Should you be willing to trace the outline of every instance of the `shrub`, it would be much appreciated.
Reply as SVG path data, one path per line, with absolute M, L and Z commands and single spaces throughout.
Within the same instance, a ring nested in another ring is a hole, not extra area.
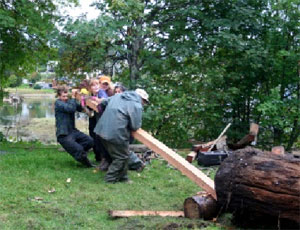
M 35 84 L 33 88 L 38 90 L 42 88 L 40 85 L 36 84 Z
M 8 83 L 9 87 L 17 87 L 21 85 L 22 83 L 22 78 L 15 75 L 10 75 L 9 80 L 8 78 Z
M 4 142 L 6 140 L 4 135 L 1 131 L 0 133 L 0 142 Z

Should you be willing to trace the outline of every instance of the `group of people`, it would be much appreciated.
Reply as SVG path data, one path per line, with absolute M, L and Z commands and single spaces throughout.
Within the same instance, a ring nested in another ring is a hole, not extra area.
M 127 170 L 128 172 L 129 144 L 132 141 L 131 132 L 140 128 L 142 123 L 142 117 L 143 105 L 149 102 L 149 97 L 145 90 L 141 89 L 137 89 L 134 91 L 127 91 L 123 85 L 119 84 L 112 85 L 111 78 L 107 76 L 103 76 L 98 79 L 84 80 L 80 85 L 78 90 L 73 90 L 69 99 L 69 89 L 65 86 L 59 86 L 57 89 L 57 99 L 55 103 L 56 132 L 57 140 L 68 153 L 77 161 L 88 167 L 94 166 L 89 159 L 87 153 L 93 147 L 96 161 L 100 163 L 98 167 L 103 171 L 107 171 L 105 181 L 110 183 L 123 182 L 128 181 Z M 89 116 L 89 136 L 76 129 L 75 124 L 75 111 L 82 112 L 86 112 Z M 87 107 L 85 102 L 88 98 L 94 100 L 98 105 L 98 112 L 93 111 Z M 75 98 L 79 91 L 82 99 L 79 103 Z

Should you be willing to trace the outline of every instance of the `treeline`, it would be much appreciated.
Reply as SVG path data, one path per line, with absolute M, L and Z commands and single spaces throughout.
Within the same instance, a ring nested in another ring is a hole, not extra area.
M 97 19 L 92 21 L 78 20 L 67 24 L 60 38 L 60 63 L 59 70 L 61 74 L 75 74 L 79 69 L 87 72 L 101 70 L 108 74 L 117 76 L 115 80 L 125 81 L 132 87 L 138 85 L 144 87 L 151 95 L 151 105 L 146 109 L 144 127 L 164 142 L 173 146 L 182 146 L 191 138 L 204 141 L 215 138 L 228 122 L 234 123 L 228 133 L 230 140 L 240 139 L 248 131 L 250 122 L 259 123 L 261 128 L 259 142 L 266 147 L 283 144 L 289 150 L 296 141 L 300 132 L 300 112 L 299 45 L 299 1 L 255 0 L 227 0 L 223 1 L 175 0 L 142 1 L 134 0 L 113 0 L 94 4 L 102 12 Z
M 102 0 L 93 5 L 99 9 L 99 17 L 89 22 L 83 18 L 75 21 L 70 20 L 59 34 L 53 41 L 58 50 L 59 65 L 56 73 L 62 76 L 81 77 L 80 72 L 101 72 L 114 76 L 113 81 L 121 81 L 132 88 L 137 86 L 145 88 L 150 95 L 151 104 L 146 108 L 143 126 L 168 145 L 182 147 L 192 138 L 203 141 L 215 139 L 229 121 L 233 124 L 227 133 L 230 140 L 235 141 L 248 132 L 250 121 L 260 124 L 259 144 L 265 147 L 283 145 L 290 150 L 300 135 L 300 119 L 299 32 L 300 28 L 299 19 L 300 8 L 298 0 L 157 0 Z

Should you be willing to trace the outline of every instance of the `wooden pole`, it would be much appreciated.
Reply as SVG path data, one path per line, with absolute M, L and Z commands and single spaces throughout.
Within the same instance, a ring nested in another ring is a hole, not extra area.
M 169 148 L 161 142 L 156 139 L 149 134 L 145 131 L 141 129 L 137 129 L 139 130 L 132 132 L 133 137 L 144 144 L 149 148 L 155 152 L 159 154 L 172 165 L 175 167 L 194 182 L 202 188 L 207 192 L 215 199 L 217 199 L 215 190 L 214 185 L 214 181 L 208 177 L 200 170 L 193 165 L 188 162 L 182 157 Z
M 145 131 L 141 129 L 137 129 L 139 130 L 132 132 L 133 137 L 145 145 L 150 149 L 159 154 L 172 165 L 180 171 L 198 185 L 202 188 L 208 193 L 215 199 L 217 198 L 214 186 L 214 181 L 208 177 L 200 170 L 193 165 L 188 162 L 182 157 L 169 148 L 161 142 L 156 139 L 149 134 Z M 86 104 L 91 108 L 97 111 L 97 103 L 95 103 L 91 100 L 87 98 Z M 81 100 L 81 96 L 77 92 L 76 97 L 77 100 Z M 222 131 L 225 133 L 226 130 Z M 229 123 L 228 129 L 230 125 Z
M 222 132 L 219 136 L 213 143 L 209 149 L 208 152 L 210 152 L 214 146 L 220 139 L 231 125 L 231 123 L 229 123 Z

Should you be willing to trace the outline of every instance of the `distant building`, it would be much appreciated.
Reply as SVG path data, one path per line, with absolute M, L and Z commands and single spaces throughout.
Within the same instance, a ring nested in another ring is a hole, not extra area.
M 55 67 L 58 65 L 58 61 L 48 61 L 47 63 L 47 67 L 46 71 L 49 72 L 54 72 Z
M 22 84 L 29 84 L 29 83 L 28 79 L 22 79 Z

